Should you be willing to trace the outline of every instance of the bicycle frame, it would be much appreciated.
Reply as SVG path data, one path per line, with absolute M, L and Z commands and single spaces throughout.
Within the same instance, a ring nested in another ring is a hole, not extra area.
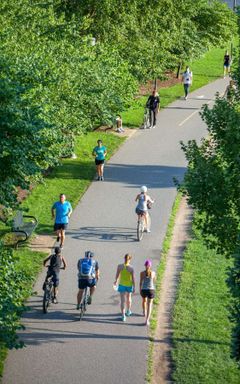
M 85 311 L 86 313 L 88 302 L 88 298 L 90 295 L 90 288 L 88 287 L 87 286 L 84 290 L 82 300 L 80 306 L 80 316 L 79 320 L 81 320 L 83 318 Z
M 54 295 L 54 286 L 52 278 L 52 275 L 45 283 L 44 295 L 43 296 L 43 313 L 47 313 L 48 311 L 48 309 L 53 299 Z
M 146 228 L 145 215 L 141 213 L 140 218 L 138 216 L 137 229 L 137 237 L 138 241 L 140 241 L 142 240 L 145 229 L 148 229 Z M 150 215 L 147 211 L 147 216 L 148 228 L 150 228 L 151 218 L 150 219 Z

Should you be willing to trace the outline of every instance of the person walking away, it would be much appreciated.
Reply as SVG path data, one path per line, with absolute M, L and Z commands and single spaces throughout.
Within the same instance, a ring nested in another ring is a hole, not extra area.
M 224 57 L 224 61 L 223 59 L 224 63 L 223 65 L 224 69 L 224 79 L 226 76 L 227 73 L 229 76 L 230 72 L 231 58 L 228 52 L 229 51 L 226 51 Z
M 187 100 L 189 92 L 190 87 L 192 83 L 193 76 L 192 72 L 191 72 L 189 67 L 187 65 L 185 72 L 183 72 L 182 77 L 182 83 L 184 87 L 185 96 L 184 99 Z
M 53 205 L 51 210 L 52 214 L 52 218 L 55 219 L 54 228 L 55 233 L 56 231 L 57 237 L 57 241 L 61 240 L 60 241 L 60 248 L 63 248 L 63 246 L 65 238 L 65 231 L 67 228 L 68 223 L 72 212 L 72 208 L 70 202 L 66 201 L 66 197 L 64 194 L 60 194 L 59 199 L 59 201 L 55 202 Z
M 102 140 L 98 140 L 97 142 L 97 146 L 95 147 L 94 148 L 92 154 L 95 158 L 96 169 L 97 173 L 97 180 L 104 180 L 103 174 L 104 170 L 104 165 L 105 159 L 107 152 L 107 148 L 102 144 Z
M 152 95 L 150 95 L 147 101 L 146 106 L 149 110 L 150 123 L 150 127 L 156 128 L 157 116 L 157 115 L 160 109 L 160 99 L 157 93 L 156 89 L 155 88 L 152 92 Z
M 131 316 L 132 293 L 136 292 L 135 291 L 135 276 L 133 267 L 130 264 L 132 257 L 129 253 L 124 256 L 124 263 L 118 265 L 114 284 L 116 286 L 118 283 L 118 291 L 120 294 L 120 305 L 122 317 L 122 321 L 125 322 L 126 320 L 126 316 Z
M 86 287 L 90 287 L 90 295 L 88 298 L 88 304 L 90 305 L 92 302 L 92 297 L 96 289 L 97 282 L 99 278 L 100 273 L 98 261 L 97 261 L 93 259 L 94 255 L 94 253 L 90 251 L 86 251 L 85 253 L 85 257 L 80 259 L 79 260 L 77 265 L 78 271 L 78 286 L 79 290 L 77 296 L 77 310 L 79 310 L 82 299 L 83 293 Z
M 151 316 L 153 300 L 155 295 L 155 289 L 154 284 L 156 277 L 156 276 L 155 272 L 151 270 L 152 264 L 151 260 L 147 259 L 144 264 L 145 268 L 145 270 L 140 273 L 140 293 L 142 298 L 142 302 L 143 316 L 144 314 L 146 320 L 144 324 L 148 326 L 150 323 L 150 316 Z
M 145 227 L 147 232 L 150 233 L 150 230 L 148 220 L 148 209 L 149 203 L 153 205 L 154 201 L 147 193 L 148 190 L 146 186 L 142 186 L 140 190 L 140 194 L 137 195 L 135 199 L 135 200 L 137 203 L 137 205 L 135 211 L 138 216 L 138 220 L 140 220 L 142 214 L 144 217 L 145 223 Z
M 47 262 L 50 262 L 48 267 L 48 271 L 45 280 L 43 287 L 43 289 L 45 289 L 45 285 L 47 281 L 50 277 L 53 277 L 54 295 L 53 303 L 57 304 L 58 303 L 57 299 L 58 293 L 59 280 L 60 270 L 63 263 L 63 269 L 66 269 L 67 265 L 65 258 L 61 255 L 61 248 L 59 247 L 55 247 L 55 253 L 49 256 L 43 261 L 43 265 L 46 266 Z
M 122 119 L 121 115 L 118 115 L 116 119 L 116 130 L 119 134 L 120 133 L 124 132 L 124 130 L 122 126 Z

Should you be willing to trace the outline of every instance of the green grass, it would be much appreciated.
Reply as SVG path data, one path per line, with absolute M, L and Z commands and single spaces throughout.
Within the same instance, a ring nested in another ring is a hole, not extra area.
M 150 326 L 150 338 L 148 354 L 148 359 L 146 379 L 147 382 L 150 383 L 152 378 L 153 372 L 153 357 L 154 341 L 154 337 L 157 325 L 158 317 L 158 307 L 161 297 L 161 282 L 166 266 L 167 256 L 170 246 L 174 228 L 175 220 L 181 202 L 182 196 L 179 192 L 173 205 L 172 210 L 169 221 L 166 234 L 163 242 L 160 262 L 157 269 L 157 277 L 155 287 L 156 285 L 156 292 L 151 319 Z
M 193 83 L 191 87 L 191 92 L 215 80 L 223 75 L 223 59 L 224 53 L 226 48 L 223 49 L 219 48 L 214 48 L 207 52 L 201 58 L 188 63 L 193 73 Z M 147 96 L 143 96 L 134 100 L 132 106 L 126 111 L 122 113 L 123 125 L 131 127 L 138 127 L 142 125 L 143 119 L 144 108 L 147 100 Z M 161 99 L 161 108 L 165 107 L 170 103 L 184 95 L 182 83 L 175 85 L 171 87 L 158 89 L 159 94 Z M 181 70 L 184 71 L 185 67 Z
M 229 319 L 229 307 L 231 303 L 231 299 L 229 291 L 226 284 L 227 270 L 231 264 L 231 260 L 227 260 L 222 256 L 216 254 L 214 250 L 208 250 L 203 243 L 201 237 L 191 241 L 188 246 L 184 256 L 184 269 L 181 275 L 178 296 L 174 311 L 174 319 L 173 323 L 174 331 L 173 339 L 174 347 L 172 353 L 175 368 L 173 378 L 178 384 L 236 384 L 240 382 L 240 373 L 236 363 L 231 357 L 231 339 L 232 325 Z

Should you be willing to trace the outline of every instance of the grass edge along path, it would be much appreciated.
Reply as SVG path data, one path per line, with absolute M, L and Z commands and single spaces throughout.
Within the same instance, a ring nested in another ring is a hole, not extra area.
M 162 247 L 160 260 L 159 264 L 157 268 L 157 275 L 155 287 L 156 289 L 156 295 L 155 295 L 150 325 L 150 331 L 148 352 L 147 363 L 146 383 L 151 383 L 152 378 L 153 374 L 153 357 L 154 341 L 154 337 L 156 332 L 158 317 L 158 313 L 159 303 L 161 299 L 161 284 L 162 278 L 164 274 L 166 266 L 168 252 L 169 252 L 171 242 L 175 223 L 175 219 L 182 199 L 182 194 L 178 193 L 173 204 L 172 208 L 165 237 L 164 238 Z
M 194 237 L 188 244 L 184 254 L 183 267 L 178 288 L 177 299 L 174 307 L 173 316 L 173 343 L 172 356 L 174 365 L 173 380 L 179 384 L 191 383 L 202 384 L 235 384 L 239 383 L 240 377 L 239 365 L 231 356 L 231 337 L 233 326 L 229 318 L 230 314 L 228 309 L 231 305 L 231 298 L 229 290 L 226 284 L 227 272 L 231 264 L 231 260 L 227 259 L 223 256 L 216 254 L 215 250 L 210 250 L 206 248 L 200 235 L 198 234 L 193 224 L 193 233 Z

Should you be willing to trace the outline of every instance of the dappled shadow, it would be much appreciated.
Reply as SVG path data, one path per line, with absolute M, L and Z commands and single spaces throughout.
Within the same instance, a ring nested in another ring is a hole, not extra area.
M 111 163 L 107 165 L 105 172 L 105 179 L 107 183 L 107 181 L 124 183 L 128 188 L 137 188 L 144 183 L 151 189 L 158 188 L 175 188 L 173 178 L 177 178 L 180 182 L 183 178 L 184 174 L 186 171 L 186 167 L 169 166 L 153 165 L 147 165 L 139 164 L 139 165 Z

